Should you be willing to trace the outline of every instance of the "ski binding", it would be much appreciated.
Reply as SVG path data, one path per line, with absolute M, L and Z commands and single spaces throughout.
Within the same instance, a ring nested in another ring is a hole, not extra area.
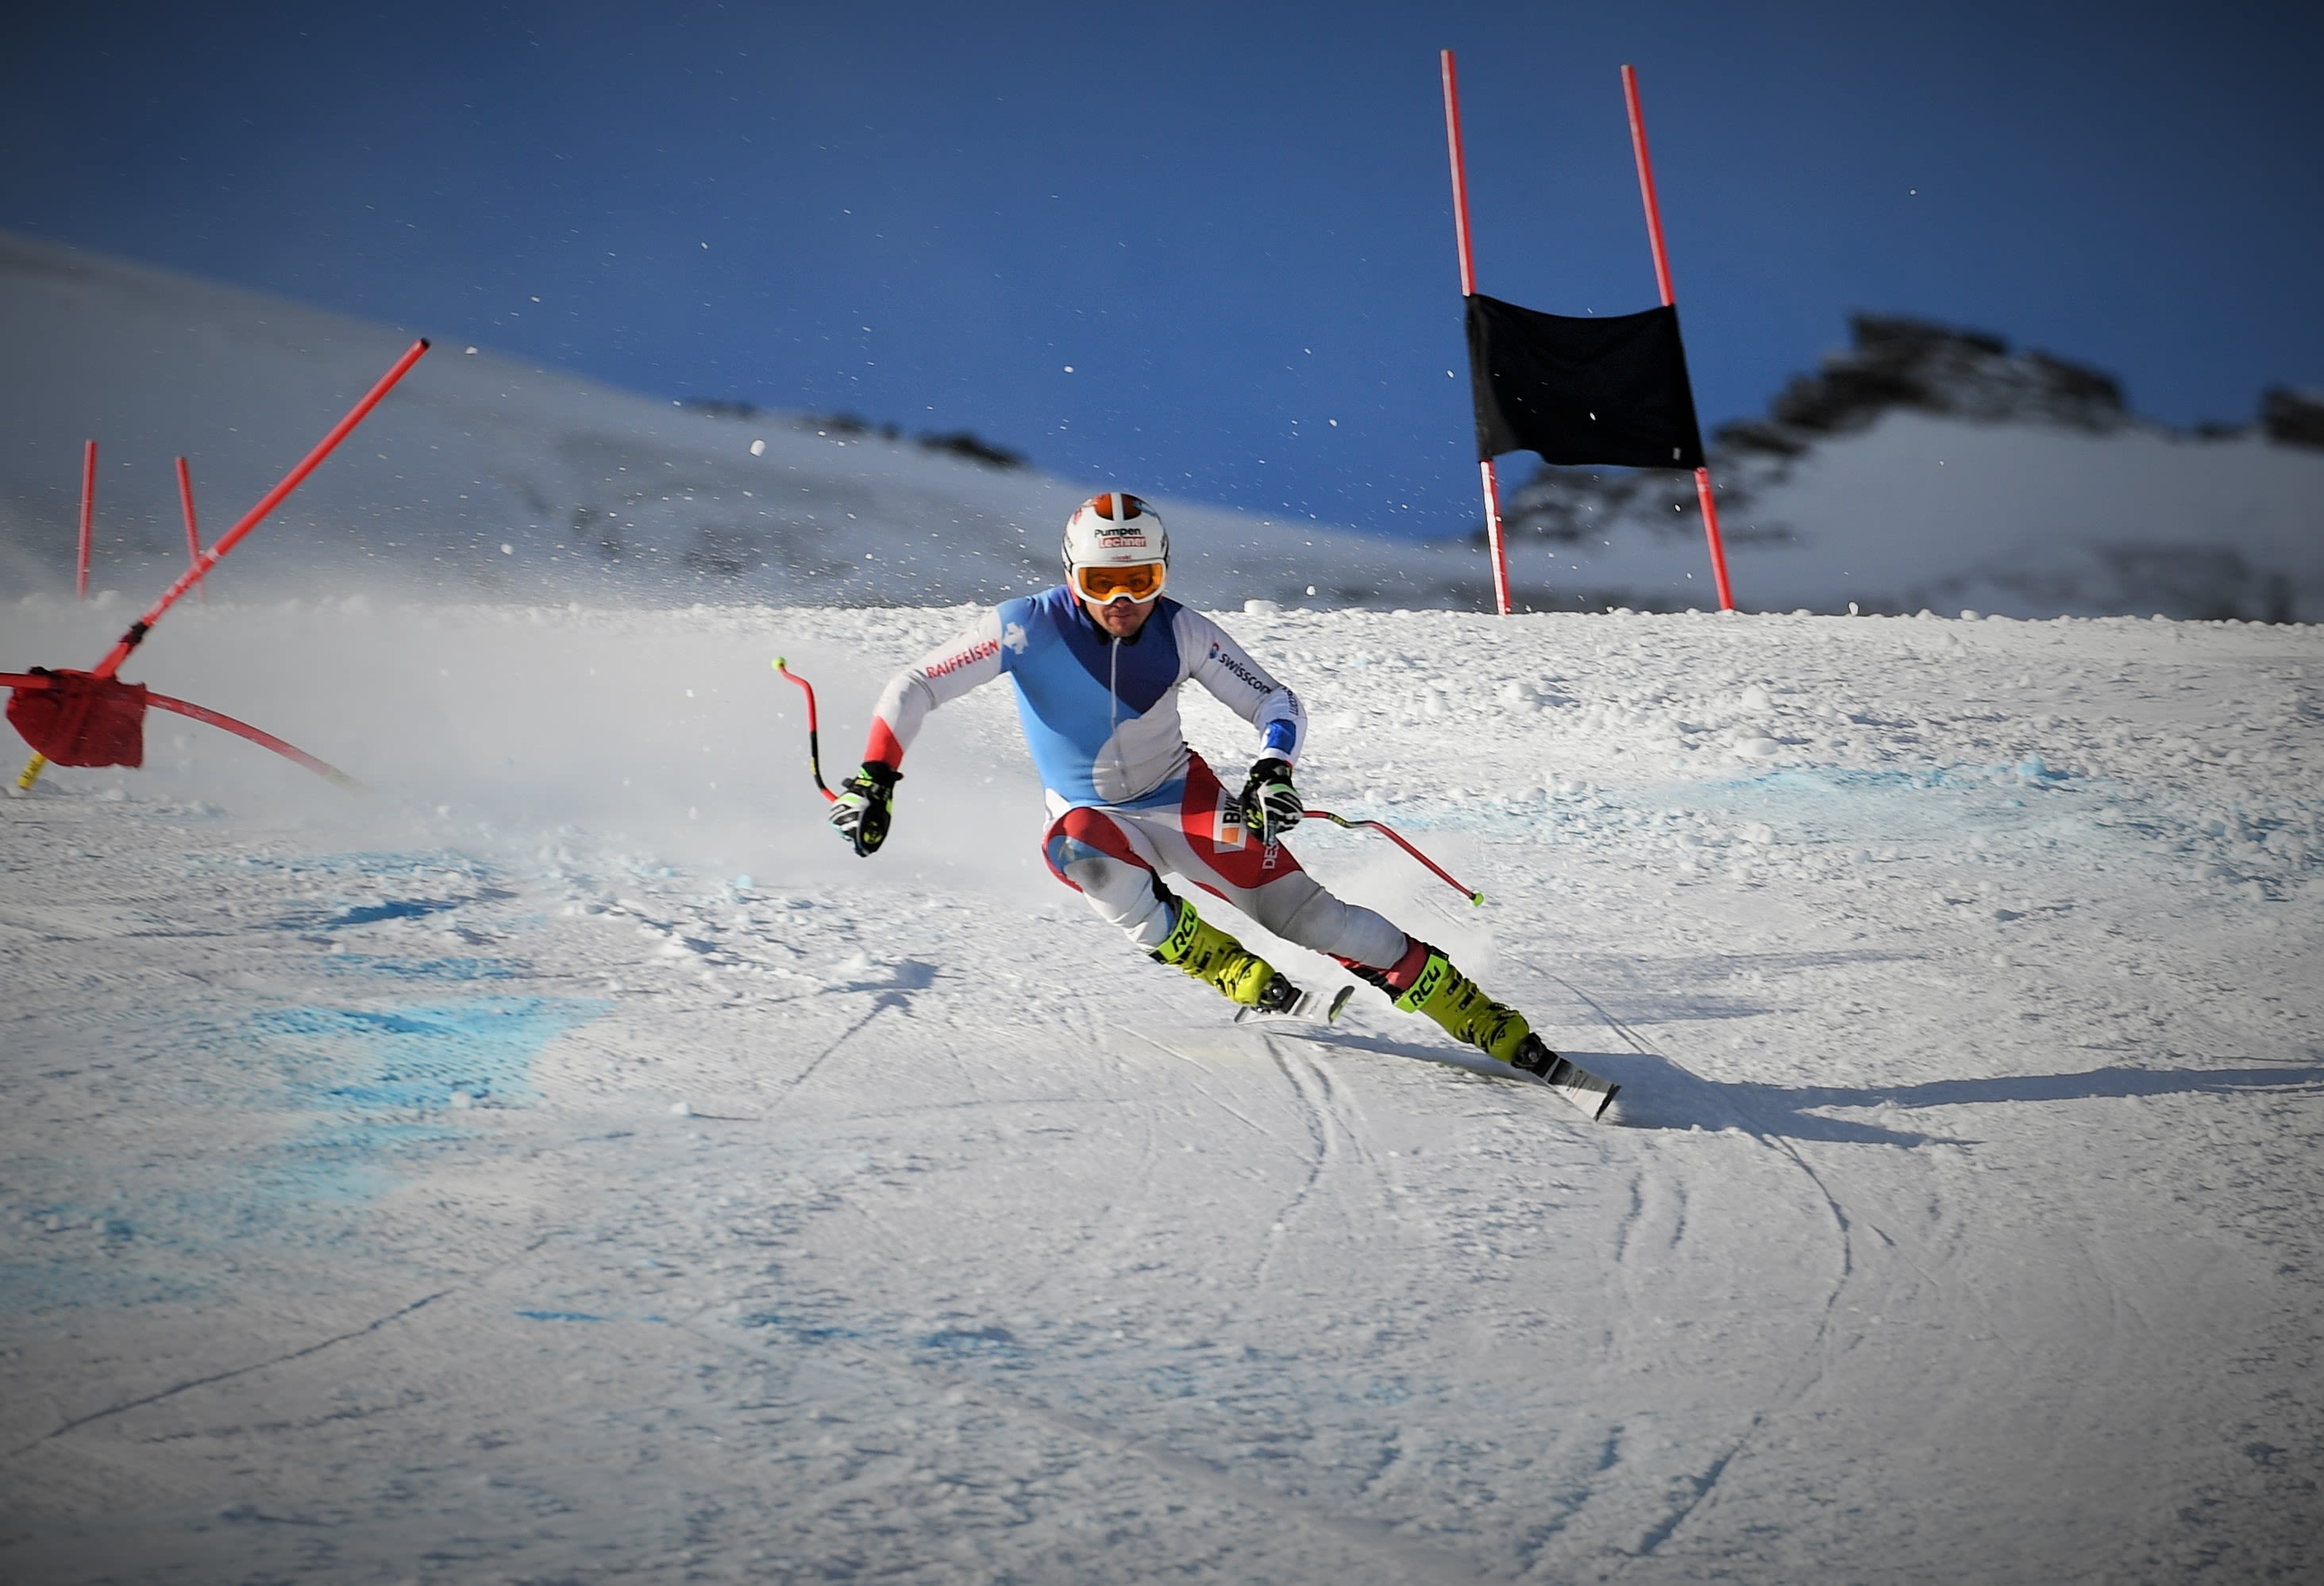
M 1334 1023 L 1352 994 L 1354 986 L 1342 986 L 1326 1000 L 1323 993 L 1300 987 L 1292 1000 L 1272 1008 L 1246 1006 L 1238 1008 L 1232 1021 L 1239 1023 L 1256 1019 L 1264 1021 L 1284 1019 L 1304 1019 Z

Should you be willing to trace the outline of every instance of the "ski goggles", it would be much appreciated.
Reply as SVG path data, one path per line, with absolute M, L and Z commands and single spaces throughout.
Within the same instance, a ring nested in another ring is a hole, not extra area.
M 1071 584 L 1076 595 L 1101 605 L 1123 598 L 1142 605 L 1160 595 L 1167 577 L 1167 566 L 1159 561 L 1121 565 L 1087 563 L 1071 568 Z

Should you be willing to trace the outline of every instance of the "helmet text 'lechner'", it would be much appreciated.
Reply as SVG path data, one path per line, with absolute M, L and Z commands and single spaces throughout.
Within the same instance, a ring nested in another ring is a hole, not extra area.
M 1158 596 L 1166 581 L 1170 543 L 1159 514 L 1139 498 L 1123 492 L 1106 492 L 1087 499 L 1068 519 L 1061 549 L 1065 581 L 1080 597 L 1102 604 L 1123 598 L 1142 604 Z

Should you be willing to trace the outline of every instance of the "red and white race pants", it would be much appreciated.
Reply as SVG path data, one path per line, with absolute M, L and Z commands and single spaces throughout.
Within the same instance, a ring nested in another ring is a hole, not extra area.
M 1084 894 L 1098 915 L 1123 929 L 1140 948 L 1150 952 L 1163 944 L 1175 922 L 1175 910 L 1161 888 L 1158 871 L 1173 874 L 1226 901 L 1279 937 L 1351 964 L 1388 971 L 1406 956 L 1411 943 L 1404 932 L 1379 913 L 1338 899 L 1304 871 L 1285 845 L 1250 842 L 1236 795 L 1224 788 L 1199 756 L 1191 754 L 1178 798 L 1172 800 L 1165 788 L 1138 807 L 1075 807 L 1054 820 L 1044 837 L 1045 855 L 1054 874 Z

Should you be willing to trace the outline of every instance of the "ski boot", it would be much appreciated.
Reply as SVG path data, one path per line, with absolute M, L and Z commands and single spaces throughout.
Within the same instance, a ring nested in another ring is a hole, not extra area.
M 1296 984 L 1222 930 L 1200 919 L 1192 903 L 1183 899 L 1172 899 L 1177 911 L 1169 936 L 1150 956 L 1215 988 L 1241 1008 L 1273 1013 L 1290 1010 L 1301 995 Z
M 1578 1066 L 1549 1047 L 1517 1010 L 1489 999 L 1437 948 L 1415 941 L 1406 962 L 1397 968 L 1410 977 L 1400 991 L 1388 972 L 1351 964 L 1350 969 L 1389 994 L 1397 1009 L 1427 1016 L 1457 1039 L 1475 1047 L 1487 1055 L 1542 1079 L 1594 1120 L 1603 1116 L 1619 1087 Z M 1414 959 L 1419 960 L 1416 970 L 1406 967 Z
M 1421 942 L 1415 944 L 1422 961 L 1403 987 L 1397 986 L 1387 972 L 1357 966 L 1355 971 L 1388 993 L 1399 1010 L 1428 1017 L 1459 1041 L 1473 1046 L 1497 1060 L 1538 1074 L 1556 1057 L 1531 1031 L 1528 1021 L 1517 1010 L 1486 997 L 1476 983 L 1452 965 L 1442 951 Z

